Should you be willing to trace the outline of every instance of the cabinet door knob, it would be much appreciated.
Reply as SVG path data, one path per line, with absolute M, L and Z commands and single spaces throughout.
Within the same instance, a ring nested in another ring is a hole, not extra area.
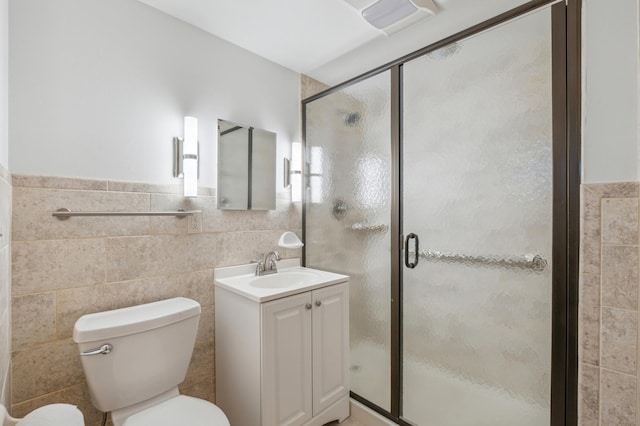
M 322 303 L 321 300 L 316 300 L 315 305 L 319 307 L 319 305 L 320 307 Z
M 309 303 L 307 303 L 305 307 L 306 307 L 307 310 L 310 310 L 312 307 L 313 306 Z

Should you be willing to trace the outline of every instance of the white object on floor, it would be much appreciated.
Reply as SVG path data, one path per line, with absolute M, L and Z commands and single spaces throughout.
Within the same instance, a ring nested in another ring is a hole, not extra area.
M 0 405 L 0 426 L 85 426 L 83 414 L 75 406 L 68 404 L 51 404 L 39 408 L 31 412 L 24 419 L 17 419 L 9 416 L 4 406 Z

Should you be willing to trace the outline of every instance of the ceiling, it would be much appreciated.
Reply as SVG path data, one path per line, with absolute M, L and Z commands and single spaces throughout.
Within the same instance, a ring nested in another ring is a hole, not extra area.
M 328 85 L 334 85 L 402 56 L 517 6 L 528 0 L 435 0 L 440 10 L 437 15 L 418 22 L 389 36 L 371 26 L 361 17 L 359 11 L 342 0 L 138 0 L 144 3 L 292 70 L 308 75 Z M 371 3 L 375 0 L 357 0 Z

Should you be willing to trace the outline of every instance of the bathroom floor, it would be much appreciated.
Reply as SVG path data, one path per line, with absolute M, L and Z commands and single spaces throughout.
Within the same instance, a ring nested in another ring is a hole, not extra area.
M 350 418 L 349 418 L 342 423 L 334 422 L 332 422 L 324 426 L 367 426 L 362 423 L 356 421 Z

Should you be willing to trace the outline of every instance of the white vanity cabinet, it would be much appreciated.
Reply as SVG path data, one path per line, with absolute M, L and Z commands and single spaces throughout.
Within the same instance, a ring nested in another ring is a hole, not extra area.
M 344 420 L 349 414 L 349 338 L 348 331 L 349 309 L 348 282 L 344 281 L 265 301 L 252 300 L 236 291 L 216 285 L 215 320 L 216 402 L 228 417 L 232 426 L 319 426 L 333 420 Z

